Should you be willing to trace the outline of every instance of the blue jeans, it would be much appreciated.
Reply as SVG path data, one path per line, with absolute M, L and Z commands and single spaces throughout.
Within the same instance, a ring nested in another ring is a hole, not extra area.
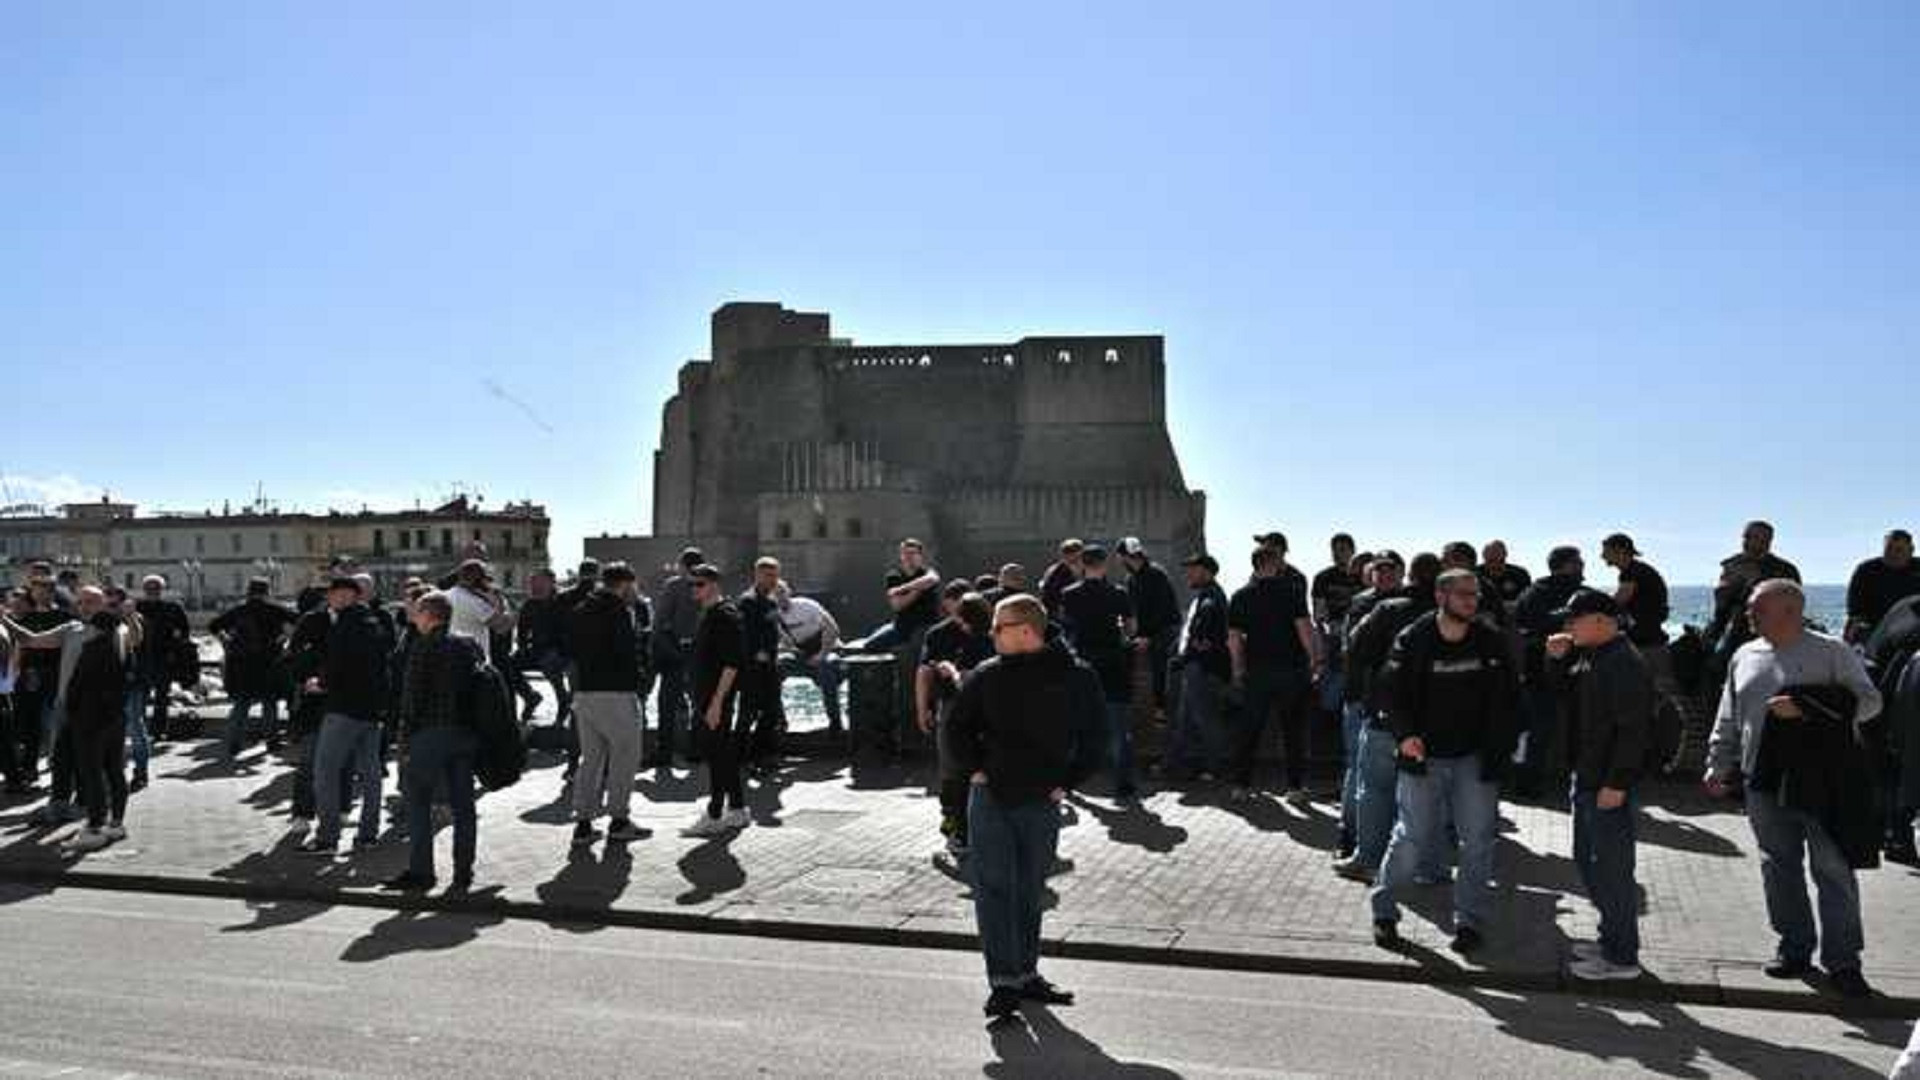
M 127 689 L 123 699 L 123 715 L 126 735 L 130 742 L 131 752 L 130 757 L 135 773 L 145 773 L 148 769 L 151 756 L 151 741 L 145 718 L 146 693 L 144 686 Z
M 1135 790 L 1132 709 L 1130 702 L 1107 701 L 1105 705 L 1108 727 L 1108 755 L 1116 795 L 1130 794 Z
M 314 746 L 314 795 L 317 814 L 314 838 L 323 845 L 337 843 L 341 826 L 343 775 L 358 775 L 361 807 L 358 819 L 357 839 L 368 843 L 378 837 L 384 775 L 384 767 L 380 755 L 380 725 L 375 721 L 359 719 L 338 713 L 327 713 L 324 718 Z
M 1599 941 L 1608 962 L 1629 967 L 1638 963 L 1638 898 L 1635 880 L 1635 821 L 1638 808 L 1636 795 L 1629 791 L 1626 803 L 1613 810 L 1601 810 L 1597 805 L 1597 791 L 1582 791 L 1575 785 L 1570 797 L 1573 821 L 1573 857 L 1588 897 L 1599 912 Z
M 1050 800 L 1014 805 L 1001 804 L 984 785 L 973 785 L 968 804 L 969 867 L 972 873 L 975 911 L 990 987 L 1017 987 L 1038 975 L 1044 882 L 1056 858 L 1060 811 Z
M 226 723 L 225 750 L 228 757 L 237 756 L 245 746 L 249 738 L 248 726 L 254 706 L 258 705 L 262 713 L 266 732 L 270 734 L 277 729 L 279 722 L 279 701 L 276 697 L 235 694 L 232 699 L 230 711 Z
M 1396 740 L 1390 731 L 1368 725 L 1360 733 L 1357 776 L 1355 780 L 1354 857 L 1362 865 L 1377 869 L 1384 857 L 1395 822 L 1398 774 L 1395 762 Z
M 453 863 L 456 877 L 471 875 L 477 843 L 477 821 L 473 769 L 478 743 L 473 732 L 464 728 L 441 726 L 422 729 L 410 736 L 402 779 L 406 794 L 409 846 L 409 871 L 420 877 L 434 877 L 434 840 L 432 811 L 436 791 L 445 791 L 453 816 Z
M 1498 785 L 1481 780 L 1481 763 L 1478 755 L 1427 759 L 1424 773 L 1401 772 L 1397 792 L 1399 818 L 1388 844 L 1378 883 L 1370 895 L 1375 922 L 1394 922 L 1399 918 L 1394 891 L 1410 883 L 1417 870 L 1446 844 L 1445 827 L 1449 807 L 1461 846 L 1460 869 L 1454 885 L 1454 920 L 1456 928 L 1484 929 L 1488 921 L 1498 817 Z
M 1360 744 L 1370 716 L 1364 705 L 1358 702 L 1349 702 L 1340 707 L 1344 767 L 1342 776 L 1339 844 L 1342 849 L 1354 847 L 1357 833 L 1358 799 L 1362 767 L 1360 759 Z
M 1775 794 L 1749 791 L 1745 800 L 1749 820 L 1761 852 L 1761 870 L 1770 922 L 1779 939 L 1779 956 L 1785 960 L 1810 962 L 1818 941 L 1822 965 L 1829 973 L 1858 969 L 1864 943 L 1857 879 L 1843 852 L 1818 821 L 1803 811 L 1779 806 Z M 1806 865 L 1809 861 L 1818 894 L 1820 933 L 1816 929 L 1806 885 Z
M 821 657 L 817 664 L 810 663 L 794 655 L 783 656 L 779 662 L 780 678 L 799 677 L 808 679 L 818 688 L 830 728 L 837 729 L 843 725 L 839 689 L 844 676 L 844 669 L 837 654 L 830 653 Z
M 1189 661 L 1180 670 L 1177 708 L 1170 725 L 1166 755 L 1168 767 L 1189 770 L 1194 769 L 1195 741 L 1205 769 L 1216 774 L 1224 770 L 1225 734 L 1222 724 L 1222 696 L 1227 684 L 1224 680 L 1208 672 L 1197 663 Z

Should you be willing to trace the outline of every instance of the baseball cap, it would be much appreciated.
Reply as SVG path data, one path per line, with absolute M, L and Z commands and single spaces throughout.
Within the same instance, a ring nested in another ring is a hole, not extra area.
M 1104 563 L 1108 556 L 1107 548 L 1097 543 L 1089 543 L 1083 547 L 1080 553 L 1080 559 L 1083 564 L 1097 564 Z
M 1641 553 L 1630 536 L 1624 533 L 1617 532 L 1605 538 L 1602 542 L 1603 548 L 1623 549 L 1630 555 L 1638 557 Z
M 1585 615 L 1604 615 L 1617 619 L 1622 615 L 1621 610 L 1613 598 L 1605 593 L 1592 589 L 1580 589 L 1573 593 L 1565 605 L 1553 613 L 1555 617 L 1563 621 Z
M 1145 549 L 1141 540 L 1137 537 L 1129 536 L 1121 539 L 1116 547 L 1116 552 L 1123 557 L 1137 557 L 1145 554 Z
M 1284 552 L 1288 549 L 1288 543 L 1284 534 L 1276 530 L 1256 535 L 1254 539 L 1256 543 L 1263 546 L 1272 547 Z
M 1194 552 L 1181 561 L 1183 566 L 1200 566 L 1217 575 L 1219 571 L 1219 564 L 1215 558 L 1205 552 Z

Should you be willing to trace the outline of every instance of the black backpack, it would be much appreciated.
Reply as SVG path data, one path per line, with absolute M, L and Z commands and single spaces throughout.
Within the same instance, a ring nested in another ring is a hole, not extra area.
M 527 762 L 527 752 L 523 734 L 515 713 L 513 696 L 503 675 L 489 664 L 484 664 L 475 671 L 472 699 L 472 723 L 477 736 L 478 748 L 475 763 L 475 776 L 484 789 L 491 791 L 503 789 L 517 783 L 524 772 Z

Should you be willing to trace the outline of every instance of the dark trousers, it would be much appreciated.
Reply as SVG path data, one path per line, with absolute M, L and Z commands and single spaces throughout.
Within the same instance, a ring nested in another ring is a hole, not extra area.
M 991 987 L 1018 987 L 1038 975 L 1045 880 L 1056 858 L 1060 810 L 1049 800 L 1016 804 L 1000 803 L 985 786 L 972 785 L 968 807 L 971 869 L 976 920 Z
M 709 817 L 718 817 L 729 807 L 743 807 L 745 802 L 736 742 L 733 732 L 733 701 L 730 697 L 724 705 L 719 729 L 709 729 L 704 722 L 705 707 L 698 708 L 693 721 L 709 772 L 709 797 L 707 811 Z
M 125 763 L 125 731 L 122 723 L 114 722 L 100 729 L 79 733 L 70 737 L 89 828 L 98 829 L 108 822 L 123 820 L 128 797 Z
M 54 804 L 69 803 L 75 798 L 77 784 L 76 759 L 71 726 L 62 719 L 54 735 L 49 764 L 50 778 L 50 802 Z
M 471 876 L 477 845 L 477 819 L 473 770 L 478 743 L 474 732 L 463 728 L 439 725 L 416 732 L 408 738 L 406 762 L 401 774 L 407 810 L 410 872 L 423 877 L 434 877 L 434 838 L 432 812 L 437 791 L 446 793 L 453 820 L 453 865 L 456 878 Z
M 657 758 L 670 759 L 677 745 L 685 744 L 689 750 L 697 740 L 691 727 L 699 721 L 692 717 L 689 700 L 688 669 L 689 646 L 662 638 L 656 640 L 653 656 L 658 680 L 656 701 L 657 733 L 654 753 Z
M 9 787 L 25 787 L 37 782 L 41 733 L 41 716 L 44 709 L 43 697 L 37 692 L 17 692 L 10 696 L 0 696 L 0 766 L 4 767 L 5 780 Z
M 740 706 L 737 756 L 741 762 L 748 763 L 779 751 L 780 735 L 786 724 L 781 692 L 782 681 L 776 663 L 750 661 L 741 673 Z
M 1535 684 L 1523 688 L 1521 700 L 1527 737 L 1526 748 L 1517 777 L 1517 789 L 1525 796 L 1534 797 L 1563 789 L 1564 768 L 1560 763 L 1560 746 L 1563 728 L 1560 697 L 1544 686 Z
M 1147 655 L 1151 678 L 1153 700 L 1155 707 L 1167 711 L 1170 707 L 1168 695 L 1169 679 L 1169 661 L 1178 640 L 1179 628 L 1175 626 L 1166 629 L 1149 638 Z
M 1277 712 L 1279 718 L 1284 748 L 1284 764 L 1287 787 L 1296 788 L 1302 784 L 1306 759 L 1306 707 L 1310 683 L 1308 673 L 1298 668 L 1276 667 L 1252 664 L 1246 672 L 1243 701 L 1237 725 L 1237 740 L 1234 766 L 1236 783 L 1242 786 L 1252 786 L 1259 746 L 1267 724 Z
M 940 705 L 935 730 L 937 758 L 938 793 L 942 833 L 964 845 L 967 841 L 967 824 L 970 778 L 958 764 L 958 755 L 952 742 L 953 734 L 948 720 L 952 704 L 950 700 Z
M 1596 791 L 1581 791 L 1576 786 L 1571 795 L 1573 822 L 1573 858 L 1588 897 L 1599 913 L 1599 942 L 1607 959 L 1613 964 L 1629 966 L 1638 964 L 1639 937 L 1637 923 L 1639 902 L 1635 880 L 1635 829 L 1636 801 L 1630 792 L 1626 803 L 1614 810 L 1599 810 Z

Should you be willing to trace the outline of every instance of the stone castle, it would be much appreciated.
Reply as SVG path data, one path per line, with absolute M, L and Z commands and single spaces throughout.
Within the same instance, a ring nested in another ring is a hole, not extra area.
M 712 314 L 711 358 L 682 365 L 676 394 L 664 406 L 659 445 L 653 456 L 652 535 L 588 538 L 586 553 L 601 560 L 626 559 L 647 579 L 674 561 L 683 546 L 699 546 L 742 589 L 754 557 L 773 554 L 796 590 L 823 600 L 853 636 L 885 614 L 882 580 L 902 536 L 920 537 L 943 575 L 979 574 L 1008 561 L 1023 562 L 1036 582 L 1059 540 L 1070 535 L 1112 543 L 1123 535 L 1140 536 L 1156 559 L 1169 563 L 1204 544 L 1205 495 L 1186 486 L 1165 421 L 1164 339 L 1157 336 L 1026 337 L 1009 344 L 867 346 L 832 337 L 828 314 L 791 311 L 776 303 L 735 302 Z

